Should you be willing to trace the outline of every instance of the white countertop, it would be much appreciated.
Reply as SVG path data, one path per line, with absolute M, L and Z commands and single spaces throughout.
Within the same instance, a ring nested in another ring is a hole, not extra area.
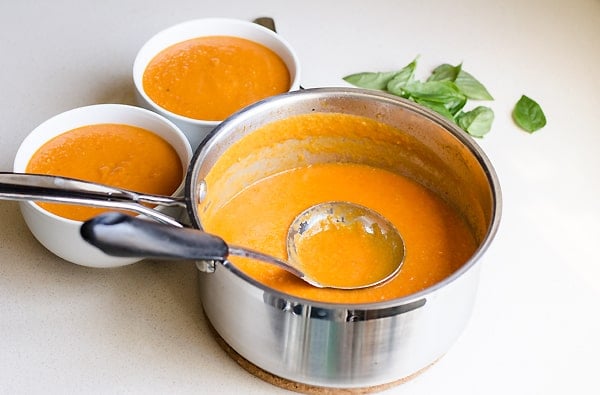
M 600 260 L 597 246 L 600 241 L 600 136 L 598 116 L 600 105 L 600 0 L 316 1 L 159 1 L 155 0 L 47 1 L 20 0 L 0 2 L 0 170 L 9 171 L 20 141 L 43 120 L 70 108 L 97 103 L 133 103 L 132 62 L 139 47 L 154 33 L 177 22 L 200 17 L 223 16 L 250 20 L 266 14 L 276 19 L 278 29 L 296 49 L 303 65 L 303 87 L 346 85 L 340 77 L 355 72 L 399 69 L 419 55 L 418 76 L 423 77 L 440 63 L 463 63 L 464 68 L 484 83 L 496 100 L 490 104 L 497 116 L 491 133 L 479 141 L 496 168 L 503 189 L 504 207 L 501 228 L 483 263 L 481 283 L 473 317 L 461 338 L 436 365 L 412 381 L 387 392 L 407 394 L 597 394 L 600 340 Z M 287 392 L 249 375 L 225 354 L 210 335 L 198 296 L 193 263 L 145 262 L 115 270 L 90 269 L 69 264 L 46 251 L 29 233 L 15 202 L 0 201 L 0 393 L 220 393 L 275 394 Z M 530 136 L 512 123 L 510 111 L 522 93 L 540 102 L 548 119 L 547 127 Z

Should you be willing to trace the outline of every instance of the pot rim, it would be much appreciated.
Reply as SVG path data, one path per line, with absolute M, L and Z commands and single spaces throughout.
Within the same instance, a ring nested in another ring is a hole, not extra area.
M 385 301 L 362 303 L 337 303 L 317 301 L 288 294 L 269 287 L 248 276 L 227 259 L 222 266 L 246 282 L 262 291 L 291 302 L 328 309 L 340 309 L 363 310 L 382 309 L 407 304 L 424 298 L 447 286 L 462 276 L 478 262 L 493 240 L 498 230 L 502 208 L 502 195 L 498 177 L 488 157 L 474 139 L 456 125 L 432 110 L 406 99 L 383 92 L 359 88 L 337 87 L 303 89 L 289 92 L 267 98 L 242 109 L 227 118 L 208 134 L 195 151 L 190 163 L 186 180 L 185 191 L 186 205 L 192 226 L 198 229 L 202 229 L 197 209 L 197 187 L 200 183 L 197 168 L 204 154 L 221 130 L 241 124 L 266 108 L 270 108 L 277 103 L 284 103 L 299 95 L 318 97 L 361 97 L 383 102 L 400 104 L 401 106 L 438 124 L 460 141 L 470 152 L 481 166 L 487 178 L 491 196 L 491 220 L 483 240 L 470 258 L 457 270 L 443 280 L 415 293 Z

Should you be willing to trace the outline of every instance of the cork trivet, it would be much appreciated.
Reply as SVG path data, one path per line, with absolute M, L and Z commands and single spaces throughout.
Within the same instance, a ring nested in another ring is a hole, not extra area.
M 208 325 L 217 342 L 232 359 L 245 370 L 260 379 L 274 385 L 284 389 L 304 394 L 325 395 L 351 395 L 368 394 L 383 391 L 402 384 L 418 376 L 430 367 L 437 362 L 437 360 L 425 367 L 410 375 L 395 381 L 389 383 L 367 387 L 353 388 L 335 388 L 315 386 L 296 382 L 274 375 L 264 370 L 247 360 L 230 347 L 214 328 L 211 323 L 207 320 Z

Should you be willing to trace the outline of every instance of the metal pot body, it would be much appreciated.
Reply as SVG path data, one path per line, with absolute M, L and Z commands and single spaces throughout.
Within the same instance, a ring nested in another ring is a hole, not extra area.
M 219 335 L 240 355 L 262 369 L 283 378 L 310 385 L 339 388 L 369 387 L 393 382 L 411 375 L 435 362 L 448 350 L 462 332 L 470 316 L 478 282 L 478 266 L 474 268 L 452 283 L 426 295 L 400 301 L 384 306 L 329 306 L 299 300 L 263 290 L 254 286 L 230 268 L 219 266 L 214 273 L 200 273 L 201 298 L 205 314 Z
M 232 349 L 259 368 L 288 380 L 316 386 L 343 388 L 369 387 L 393 382 L 409 376 L 430 365 L 447 352 L 466 326 L 472 311 L 478 282 L 479 263 L 496 232 L 500 216 L 500 189 L 492 166 L 477 145 L 452 123 L 412 103 L 389 95 L 357 89 L 323 88 L 294 92 L 271 98 L 242 110 L 218 126 L 198 149 L 190 167 L 187 182 L 188 209 L 193 225 L 201 229 L 202 217 L 197 205 L 206 196 L 206 187 L 203 180 L 221 154 L 235 142 L 266 123 L 291 116 L 315 112 L 335 112 L 366 116 L 394 126 L 411 137 L 406 152 L 398 152 L 398 164 L 425 185 L 435 190 L 462 212 L 478 237 L 480 246 L 471 259 L 447 279 L 416 294 L 389 301 L 364 304 L 334 304 L 310 301 L 278 292 L 251 279 L 229 262 L 214 266 L 202 261 L 198 263 L 202 303 L 207 318 L 218 333 Z

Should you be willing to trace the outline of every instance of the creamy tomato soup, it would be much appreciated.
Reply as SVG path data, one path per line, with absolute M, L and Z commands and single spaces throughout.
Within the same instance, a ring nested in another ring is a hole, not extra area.
M 180 158 L 174 148 L 162 138 L 145 129 L 125 124 L 94 124 L 77 128 L 61 134 L 44 144 L 31 158 L 26 168 L 27 173 L 46 174 L 81 179 L 149 194 L 170 195 L 176 191 L 183 178 L 183 169 Z M 109 209 L 40 202 L 41 207 L 59 216 L 75 220 L 86 220 Z
M 256 42 L 237 37 L 227 36 L 207 36 L 192 39 L 174 45 L 160 52 L 148 65 L 143 76 L 143 88 L 146 93 L 156 104 L 173 113 L 195 119 L 217 121 L 222 120 L 241 108 L 267 97 L 286 92 L 290 86 L 290 77 L 288 69 L 282 59 L 270 49 Z
M 404 237 L 406 251 L 404 266 L 397 276 L 382 285 L 353 291 L 315 288 L 275 266 L 243 258 L 231 257 L 231 261 L 249 276 L 266 285 L 283 292 L 312 300 L 339 303 L 358 303 L 388 300 L 420 291 L 448 277 L 469 259 L 477 247 L 477 242 L 468 224 L 453 207 L 431 190 L 410 178 L 389 169 L 371 165 L 369 159 L 362 163 L 353 163 L 346 160 L 372 151 L 374 155 L 390 155 L 386 151 L 365 147 L 378 138 L 393 143 L 398 150 L 402 145 L 402 138 L 395 129 L 370 119 L 342 114 L 309 114 L 275 122 L 253 132 L 230 147 L 214 166 L 206 179 L 209 189 L 216 193 L 200 209 L 202 226 L 208 231 L 219 235 L 232 244 L 249 247 L 283 259 L 287 259 L 286 238 L 289 225 L 297 215 L 309 207 L 324 201 L 348 201 L 371 208 L 391 221 Z M 362 252 L 369 265 L 377 265 L 377 260 L 367 251 L 356 251 L 356 242 L 347 243 L 352 237 L 317 240 L 314 248 L 324 249 L 329 243 L 330 263 L 322 265 L 323 275 L 331 277 L 353 275 L 352 270 L 335 250 L 347 249 L 359 256 Z M 264 171 L 270 164 L 289 160 L 296 164 L 292 169 Z M 344 153 L 337 161 L 320 161 L 323 155 L 329 156 L 339 148 Z M 302 153 L 285 148 L 304 146 Z M 261 162 L 254 169 L 249 163 Z

